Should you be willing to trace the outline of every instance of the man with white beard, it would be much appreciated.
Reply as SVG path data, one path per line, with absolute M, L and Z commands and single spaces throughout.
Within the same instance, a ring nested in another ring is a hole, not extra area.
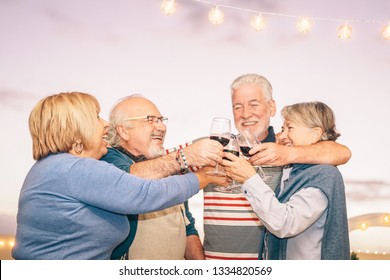
M 161 178 L 181 172 L 187 172 L 190 166 L 213 166 L 222 161 L 223 151 L 222 145 L 215 141 L 208 139 L 204 139 L 177 151 L 167 154 L 163 146 L 166 132 L 166 118 L 161 115 L 157 107 L 149 100 L 140 95 L 132 95 L 122 99 L 115 105 L 110 114 L 110 121 L 109 142 L 112 147 L 108 149 L 108 153 L 102 159 L 132 174 L 146 178 Z M 195 221 L 189 210 L 188 202 L 155 212 L 137 215 L 128 215 L 131 229 L 127 239 L 114 250 L 111 259 L 204 259 L 203 248 L 195 226 Z

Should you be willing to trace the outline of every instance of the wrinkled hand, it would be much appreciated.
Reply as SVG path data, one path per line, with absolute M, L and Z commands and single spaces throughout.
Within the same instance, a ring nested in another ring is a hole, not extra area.
M 208 138 L 204 138 L 188 146 L 184 149 L 185 157 L 186 155 L 187 163 L 191 166 L 195 166 L 199 167 L 204 166 L 216 166 L 216 162 L 221 163 L 223 155 L 223 146 L 219 142 L 212 140 Z
M 254 168 L 247 160 L 242 157 L 238 157 L 234 155 L 231 153 L 226 152 L 224 155 L 225 159 L 226 158 L 230 160 L 223 160 L 222 164 L 227 175 L 227 176 L 240 183 L 243 183 L 248 179 L 254 175 L 257 174 L 255 169 Z
M 207 172 L 215 170 L 214 169 L 214 167 L 205 167 L 198 169 L 195 173 L 201 182 L 200 183 L 201 188 L 209 184 L 213 184 L 226 187 L 230 184 L 231 181 L 229 177 L 225 176 L 219 176 L 211 174 L 207 174 Z
M 268 142 L 264 143 L 254 146 L 249 153 L 253 155 L 249 158 L 249 162 L 253 165 L 264 165 L 281 166 L 286 165 L 290 163 L 288 159 L 289 153 L 291 151 L 291 147 L 281 145 L 274 143 Z

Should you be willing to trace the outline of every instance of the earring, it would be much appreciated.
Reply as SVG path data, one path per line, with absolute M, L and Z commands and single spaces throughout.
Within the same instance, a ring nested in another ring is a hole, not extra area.
M 83 150 L 83 144 L 81 143 L 76 142 L 75 147 L 74 145 L 74 149 L 77 154 L 81 154 Z

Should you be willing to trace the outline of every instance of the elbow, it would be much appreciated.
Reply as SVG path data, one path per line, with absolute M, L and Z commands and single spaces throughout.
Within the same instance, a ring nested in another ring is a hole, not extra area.
M 351 151 L 348 147 L 344 146 L 344 150 L 342 159 L 341 160 L 340 164 L 345 164 L 349 161 L 352 156 L 352 152 Z

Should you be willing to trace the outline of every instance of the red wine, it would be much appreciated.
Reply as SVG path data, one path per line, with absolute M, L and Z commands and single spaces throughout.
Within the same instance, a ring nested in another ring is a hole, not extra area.
M 222 151 L 227 152 L 229 152 L 233 154 L 238 157 L 239 156 L 239 152 L 237 150 L 233 150 L 225 149 Z M 231 161 L 230 160 L 224 157 L 223 159 L 227 160 Z
M 224 149 L 224 152 L 229 152 L 233 154 L 238 157 L 239 156 L 239 152 L 236 150 L 234 150 Z
M 244 146 L 240 146 L 240 149 L 243 155 L 247 157 L 248 157 L 252 156 L 250 155 L 249 152 L 251 148 L 252 147 Z
M 222 144 L 224 146 L 226 146 L 230 141 L 230 139 L 225 137 L 214 136 L 210 136 L 211 141 L 212 140 L 215 140 Z

